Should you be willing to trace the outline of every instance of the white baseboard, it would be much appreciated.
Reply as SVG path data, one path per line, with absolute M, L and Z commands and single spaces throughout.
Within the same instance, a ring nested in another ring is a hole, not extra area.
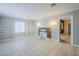
M 79 45 L 73 44 L 74 47 L 79 48 Z

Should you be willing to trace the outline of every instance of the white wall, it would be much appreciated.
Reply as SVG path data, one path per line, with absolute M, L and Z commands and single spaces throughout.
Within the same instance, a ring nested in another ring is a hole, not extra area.
M 74 46 L 79 47 L 79 10 L 78 10 L 74 12 L 74 15 L 73 20 L 74 18 L 73 23 L 73 42 Z

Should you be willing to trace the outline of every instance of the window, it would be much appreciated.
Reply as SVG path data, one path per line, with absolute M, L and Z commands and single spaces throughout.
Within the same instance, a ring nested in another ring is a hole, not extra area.
M 18 33 L 25 32 L 25 23 L 24 22 L 20 22 L 16 21 L 15 24 L 15 33 Z

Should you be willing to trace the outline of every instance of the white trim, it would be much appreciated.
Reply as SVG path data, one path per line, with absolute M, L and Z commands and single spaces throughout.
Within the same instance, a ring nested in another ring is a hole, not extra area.
M 79 48 L 79 45 L 74 44 L 73 46 L 77 48 Z
M 66 18 L 70 18 L 71 20 L 71 45 L 74 46 L 73 43 L 73 15 L 69 15 L 69 16 L 60 17 L 59 20 L 59 42 L 60 40 L 60 19 Z

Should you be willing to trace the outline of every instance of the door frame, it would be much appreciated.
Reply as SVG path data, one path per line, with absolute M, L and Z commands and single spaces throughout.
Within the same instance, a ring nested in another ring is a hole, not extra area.
M 66 16 L 60 17 L 58 18 L 59 22 L 59 40 L 57 41 L 60 41 L 60 20 L 64 18 L 70 18 L 71 20 L 71 37 L 70 42 L 71 40 L 70 45 L 74 46 L 73 43 L 73 15 L 68 15 L 70 16 Z
M 71 23 L 69 22 L 68 21 L 67 28 L 67 32 L 69 36 L 69 23 L 71 28 Z M 70 30 L 71 30 L 71 29 L 70 28 Z M 71 34 L 71 31 L 70 32 Z

